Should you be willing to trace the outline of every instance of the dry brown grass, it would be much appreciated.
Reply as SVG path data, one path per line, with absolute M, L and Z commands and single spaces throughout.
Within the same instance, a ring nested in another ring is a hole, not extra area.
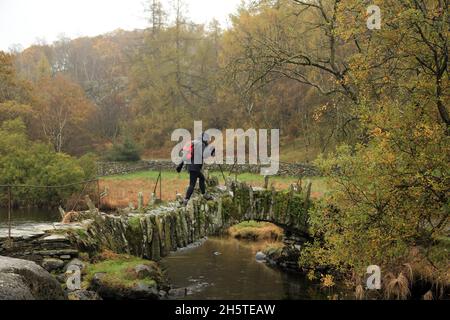
M 363 286 L 360 284 L 356 286 L 355 291 L 355 296 L 356 300 L 364 300 L 365 296 L 365 292 Z
M 424 294 L 422 298 L 424 299 L 422 300 L 433 300 L 434 298 L 434 296 L 431 290 L 428 291 Z
M 99 261 L 110 260 L 114 260 L 119 259 L 121 255 L 118 254 L 110 250 L 106 249 L 105 249 L 96 256 L 96 257 Z
M 271 223 L 266 222 L 246 221 L 233 226 L 228 229 L 228 233 L 233 237 L 237 239 L 243 239 L 255 241 L 268 240 L 281 241 L 284 235 L 283 229 Z
M 448 288 L 450 281 L 450 270 L 448 267 L 448 259 L 446 259 L 446 251 L 442 251 L 444 256 L 439 260 L 434 257 L 433 262 L 423 249 L 417 247 L 413 247 L 410 252 L 408 257 L 409 263 L 404 265 L 409 269 L 414 271 L 414 277 L 419 280 L 431 284 L 434 297 L 438 299 L 442 298 L 445 292 L 446 288 Z M 411 273 L 410 280 L 414 280 Z
M 69 224 L 75 222 L 77 222 L 80 215 L 80 213 L 75 211 L 70 211 L 66 213 L 65 214 L 61 222 L 64 224 Z
M 109 179 L 100 181 L 100 189 L 103 190 L 108 189 L 107 196 L 102 199 L 102 208 L 107 208 L 111 209 L 127 207 L 131 202 L 136 208 L 137 204 L 138 193 L 143 191 L 144 199 L 144 205 L 148 204 L 155 186 L 156 181 L 145 179 L 133 179 L 131 180 Z M 176 194 L 179 193 L 184 196 L 189 183 L 187 178 L 167 178 L 163 180 L 162 189 L 162 201 L 172 201 L 176 199 Z M 283 189 L 289 187 L 289 183 L 276 183 L 276 189 Z M 156 192 L 157 197 L 159 198 L 160 190 L 158 185 Z
M 154 189 L 156 181 L 143 179 L 121 180 L 107 179 L 109 180 L 100 180 L 100 186 L 101 190 L 107 189 L 107 196 L 102 199 L 102 208 L 120 208 L 127 207 L 131 202 L 136 208 L 137 206 L 138 193 L 142 191 L 144 198 L 144 205 L 148 204 L 151 198 L 151 195 Z M 183 196 L 188 185 L 187 179 L 176 179 L 167 179 L 163 180 L 162 189 L 162 201 L 171 201 L 176 199 L 176 194 L 180 192 Z M 156 194 L 159 198 L 159 185 Z
M 385 277 L 383 282 L 385 283 L 385 293 L 386 299 L 390 299 L 405 300 L 411 295 L 410 289 L 410 281 L 402 271 L 396 277 L 393 273 L 389 272 Z

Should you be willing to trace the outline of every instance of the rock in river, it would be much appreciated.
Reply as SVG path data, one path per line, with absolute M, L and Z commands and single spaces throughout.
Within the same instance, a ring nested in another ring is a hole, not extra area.
M 261 261 L 261 262 L 266 260 L 266 255 L 262 252 L 260 251 L 256 253 L 256 257 L 255 257 L 257 261 Z
M 58 281 L 44 269 L 35 263 L 30 261 L 0 256 L 0 300 L 61 300 L 65 299 L 64 293 Z

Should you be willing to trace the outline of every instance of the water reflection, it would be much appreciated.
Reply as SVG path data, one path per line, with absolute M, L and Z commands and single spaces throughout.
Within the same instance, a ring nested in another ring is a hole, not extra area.
M 162 264 L 168 274 L 171 284 L 179 288 L 187 288 L 187 295 L 179 298 L 184 299 L 319 299 L 326 299 L 326 295 L 315 285 L 308 281 L 301 275 L 283 272 L 268 266 L 255 260 L 255 253 L 257 249 L 255 245 L 229 238 L 209 238 L 202 246 L 173 253 L 163 259 Z
M 52 223 L 60 221 L 60 216 L 58 210 L 46 209 L 39 209 L 33 208 L 31 209 L 16 209 L 12 211 L 11 218 L 11 224 L 12 228 L 11 235 L 14 237 L 18 237 L 28 235 L 42 234 L 44 231 L 52 228 Z M 8 210 L 4 208 L 0 208 L 0 237 L 8 236 Z
M 60 219 L 60 215 L 57 209 L 50 209 L 26 208 L 21 209 L 14 209 L 11 214 L 12 220 L 12 226 L 18 226 L 24 224 L 35 223 L 58 222 Z M 5 208 L 0 208 L 0 226 L 7 226 L 8 220 L 8 210 Z

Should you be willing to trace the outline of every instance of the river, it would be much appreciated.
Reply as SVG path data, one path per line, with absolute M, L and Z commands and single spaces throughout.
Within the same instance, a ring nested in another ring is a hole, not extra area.
M 11 214 L 12 218 L 12 224 L 16 226 L 19 225 L 31 223 L 39 223 L 58 222 L 60 219 L 60 215 L 57 209 L 43 209 L 32 208 L 28 209 L 14 209 Z M 7 225 L 8 217 L 8 210 L 4 208 L 0 208 L 0 226 Z
M 261 249 L 262 244 L 242 241 L 227 237 L 210 237 L 203 242 L 177 251 L 162 259 L 161 264 L 169 277 L 169 281 L 174 288 L 187 288 L 178 291 L 183 293 L 176 299 L 228 299 L 232 300 L 245 299 L 326 299 L 327 295 L 319 286 L 308 281 L 305 277 L 295 273 L 289 273 L 256 261 L 255 256 L 256 252 Z M 17 209 L 12 212 L 12 227 L 13 235 L 31 234 L 41 232 L 60 220 L 59 212 L 55 210 L 41 209 Z M 0 236 L 7 235 L 8 227 L 7 210 L 0 207 Z
M 13 235 L 32 234 L 43 229 L 48 229 L 51 224 L 55 222 L 59 222 L 61 219 L 60 215 L 57 209 L 49 210 L 51 209 L 43 209 L 32 208 L 28 209 L 15 209 L 12 211 L 11 218 L 12 231 Z M 4 236 L 8 234 L 8 210 L 4 208 L 0 208 L 0 236 Z
M 175 288 L 187 288 L 187 296 L 181 295 L 177 299 L 228 299 L 232 300 L 245 299 L 257 300 L 274 299 L 327 299 L 326 293 L 315 284 L 313 284 L 303 276 L 296 273 L 290 273 L 268 266 L 264 263 L 256 261 L 255 254 L 258 249 L 258 244 L 241 241 L 227 237 L 210 237 L 201 245 L 191 248 L 186 248 L 173 253 L 162 260 L 161 264 L 166 271 L 170 282 Z

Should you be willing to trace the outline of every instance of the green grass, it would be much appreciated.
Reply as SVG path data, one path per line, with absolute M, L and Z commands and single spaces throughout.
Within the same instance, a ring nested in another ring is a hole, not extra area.
M 247 228 L 261 228 L 266 226 L 266 223 L 264 222 L 260 222 L 252 220 L 248 221 L 244 221 L 240 223 L 233 226 L 234 227 L 238 229 Z
M 140 171 L 132 173 L 119 175 L 115 175 L 104 177 L 101 179 L 108 180 L 124 180 L 145 179 L 154 180 L 158 179 L 159 171 L 154 171 L 146 170 L 144 171 Z M 175 171 L 162 171 L 162 174 L 163 178 L 170 179 L 175 179 L 179 177 L 183 177 L 188 178 L 188 173 L 184 171 L 179 174 Z
M 107 273 L 102 280 L 112 286 L 124 288 L 131 288 L 140 283 L 144 283 L 150 286 L 156 286 L 157 282 L 153 279 L 150 278 L 138 279 L 134 271 L 134 267 L 140 264 L 150 265 L 153 268 L 158 268 L 154 262 L 131 256 L 125 255 L 118 255 L 115 258 L 106 260 L 93 264 L 88 264 L 86 268 L 86 273 L 85 282 L 87 286 L 90 283 L 96 273 Z
M 160 173 L 157 171 L 146 170 L 127 174 L 110 176 L 103 178 L 106 181 L 117 180 L 115 181 L 144 180 L 155 181 Z M 312 192 L 322 194 L 329 191 L 326 181 L 326 178 L 322 177 L 308 177 L 302 179 L 302 186 L 305 187 L 307 179 L 312 182 Z M 244 173 L 236 175 L 239 181 L 245 182 L 254 186 L 263 186 L 264 182 L 263 176 L 251 173 Z M 281 185 L 284 189 L 289 185 L 298 181 L 298 177 L 271 176 L 269 180 L 269 184 L 273 182 L 277 185 Z M 188 172 L 184 171 L 180 173 L 173 171 L 162 171 L 162 176 L 163 180 L 175 180 L 184 179 L 189 180 Z M 223 177 L 221 172 L 210 172 L 210 176 L 215 176 L 219 179 L 219 183 L 223 185 Z M 229 176 L 229 172 L 224 172 L 225 177 L 229 177 L 234 178 L 234 174 Z
M 81 239 L 86 239 L 88 236 L 87 231 L 84 229 L 75 229 L 74 233 L 75 232 Z

